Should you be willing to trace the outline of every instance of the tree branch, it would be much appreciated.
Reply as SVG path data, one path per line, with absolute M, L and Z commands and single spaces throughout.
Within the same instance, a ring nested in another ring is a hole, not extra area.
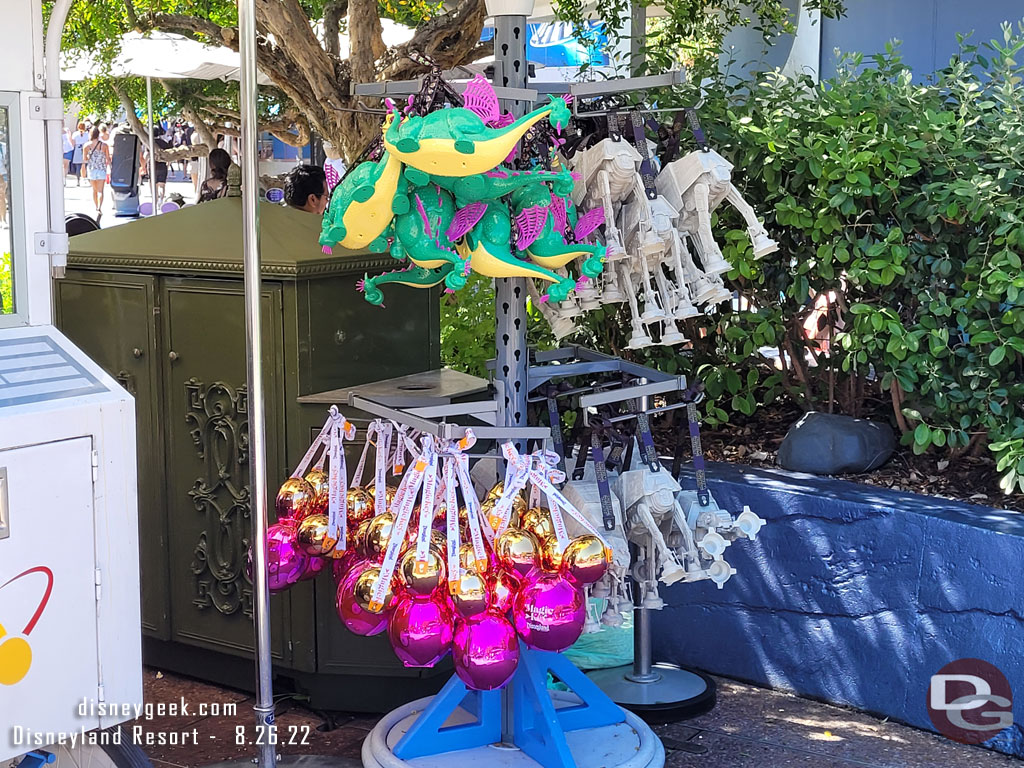
M 198 42 L 225 46 L 237 52 L 239 48 L 238 31 L 233 27 L 223 27 L 206 19 L 181 14 L 151 13 L 138 17 L 135 27 L 141 32 L 147 32 L 158 29 L 163 31 L 176 33 Z M 303 83 L 289 89 L 296 77 L 301 77 L 291 66 L 282 52 L 264 37 L 257 37 L 257 62 L 260 70 L 273 80 L 277 86 L 293 100 L 301 93 Z
M 136 112 L 136 105 L 133 99 L 115 82 L 112 87 L 125 113 L 130 128 L 142 141 L 148 141 L 148 132 L 146 128 L 139 119 Z
M 349 62 L 353 80 L 357 82 L 371 82 L 377 79 L 377 61 L 385 52 L 377 0 L 350 0 L 348 28 L 350 49 Z
M 209 148 L 216 147 L 216 137 L 210 130 L 206 122 L 193 107 L 184 103 L 181 108 L 182 114 L 195 128 L 196 132 L 199 136 L 202 145 Z M 205 153 L 197 153 L 201 155 Z
M 332 56 L 340 57 L 340 43 L 341 21 L 347 17 L 349 4 L 347 0 L 332 0 L 325 4 L 323 13 L 324 37 L 325 50 Z
M 337 85 L 334 79 L 335 62 L 326 52 L 317 38 L 305 12 L 297 0 L 256 0 L 257 22 L 279 42 L 287 39 L 287 52 L 275 45 L 281 64 L 286 60 L 297 73 L 307 88 L 305 102 L 310 102 L 310 95 L 315 101 L 334 108 L 344 106 L 339 97 Z M 301 84 L 293 80 L 289 85 L 295 86 Z
M 451 0 L 450 9 L 419 26 L 410 42 L 389 50 L 383 44 L 377 0 L 324 0 L 324 41 L 320 40 L 310 21 L 304 0 L 256 0 L 257 65 L 297 109 L 288 119 L 299 128 L 299 138 L 280 120 L 270 126 L 277 137 L 292 144 L 313 129 L 334 145 L 343 157 L 354 158 L 379 128 L 378 119 L 347 111 L 353 105 L 349 91 L 350 83 L 413 76 L 426 69 L 409 57 L 419 53 L 446 69 L 488 54 L 493 45 L 479 42 L 485 15 L 484 0 Z M 239 43 L 237 29 L 183 13 L 139 13 L 138 0 L 125 0 L 128 16 L 140 32 L 162 29 L 202 42 L 223 45 L 237 52 Z M 339 60 L 339 35 L 347 14 L 352 54 L 348 60 Z M 185 96 L 194 115 L 213 114 L 193 95 Z
M 468 56 L 477 50 L 486 13 L 484 0 L 461 0 L 452 10 L 436 17 L 419 26 L 412 40 L 388 50 L 380 62 L 379 73 L 382 79 L 398 79 L 400 75 L 423 72 L 425 68 L 409 59 L 409 55 L 414 52 L 427 56 L 443 68 L 449 68 L 470 60 Z
M 133 0 L 124 0 L 125 7 L 129 22 L 133 28 L 138 26 L 138 17 Z
M 304 147 L 309 143 L 310 135 L 310 127 L 307 121 L 297 113 L 287 113 L 278 120 L 259 124 L 256 129 L 260 132 L 268 132 L 285 143 L 295 147 Z M 214 120 L 210 121 L 223 128 L 219 132 L 226 130 L 233 136 L 238 135 L 238 129 L 240 125 L 240 116 L 237 111 L 217 106 L 203 105 L 199 110 L 210 115 L 226 118 L 231 122 L 232 127 L 228 128 L 225 124 L 218 123 Z M 293 129 L 297 129 L 297 133 L 292 133 Z
M 174 32 L 199 42 L 221 44 L 237 51 L 239 43 L 237 29 L 230 27 L 223 27 L 211 21 L 200 17 L 181 14 L 159 13 L 150 13 L 137 17 L 136 28 L 143 33 L 157 29 L 164 31 Z
M 898 381 L 894 377 L 890 385 L 890 391 L 894 416 L 901 434 L 905 434 L 911 430 L 902 412 L 903 400 L 903 391 L 901 386 Z

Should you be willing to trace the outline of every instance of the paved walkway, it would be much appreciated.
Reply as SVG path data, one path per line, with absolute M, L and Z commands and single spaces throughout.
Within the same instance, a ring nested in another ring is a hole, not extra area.
M 73 179 L 67 176 L 65 190 L 65 213 L 83 213 L 95 218 L 96 212 L 92 197 L 92 191 L 87 181 L 82 179 L 78 187 Z M 196 196 L 191 181 L 185 178 L 180 169 L 169 172 L 164 199 L 174 192 L 181 194 L 187 204 L 194 204 Z M 100 227 L 105 228 L 136 220 L 129 217 L 114 217 L 112 193 L 108 184 L 105 189 L 105 197 L 101 208 Z M 140 184 L 140 204 L 151 201 L 149 184 Z
M 711 712 L 683 723 L 655 727 L 667 750 L 666 768 L 939 768 L 988 768 L 1018 764 L 1014 759 L 985 750 L 956 744 L 936 735 L 851 711 L 718 677 L 718 704 Z M 252 698 L 241 693 L 146 669 L 145 694 L 147 703 L 185 701 L 192 710 L 189 714 L 137 722 L 144 731 L 155 735 L 194 731 L 197 744 L 146 746 L 146 750 L 157 768 L 190 768 L 252 758 L 256 747 L 236 744 L 237 727 L 246 731 L 252 721 Z M 299 768 L 360 767 L 359 752 L 362 740 L 377 721 L 374 716 L 338 714 L 330 724 L 295 701 L 279 700 L 277 720 L 281 740 L 304 742 L 278 746 L 285 765 Z M 200 704 L 237 705 L 237 711 L 231 716 L 199 716 Z M 330 759 L 298 759 L 315 755 Z

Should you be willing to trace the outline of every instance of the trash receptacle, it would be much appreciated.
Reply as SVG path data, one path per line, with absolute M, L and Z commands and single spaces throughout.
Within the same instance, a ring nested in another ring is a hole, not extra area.
M 240 198 L 227 198 L 72 238 L 66 279 L 55 282 L 57 326 L 136 397 L 139 456 L 140 547 L 145 660 L 152 665 L 243 689 L 252 687 L 252 587 L 245 570 L 249 533 L 247 409 Z M 336 250 L 334 256 L 323 255 L 318 244 L 320 218 L 300 211 L 262 203 L 260 210 L 263 275 L 264 361 L 271 498 L 311 442 L 326 417 L 326 404 L 298 402 L 303 395 L 434 369 L 439 366 L 439 306 L 437 290 L 411 290 L 387 309 L 371 306 L 355 291 L 357 279 L 394 264 L 390 256 Z M 318 708 L 378 711 L 430 692 L 445 681 L 441 670 L 407 670 L 396 660 L 385 637 L 367 638 L 324 629 L 339 623 L 333 611 L 334 582 L 329 572 L 272 598 L 273 655 L 279 676 L 289 678 Z M 365 429 L 367 415 L 350 412 L 339 402 L 349 419 Z M 349 447 L 352 463 L 358 458 L 358 440 Z M 365 684 L 341 684 L 354 675 Z M 366 686 L 367 674 L 383 678 Z

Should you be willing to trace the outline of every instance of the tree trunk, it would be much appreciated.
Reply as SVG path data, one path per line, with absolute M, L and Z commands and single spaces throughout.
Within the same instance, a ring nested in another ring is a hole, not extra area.
M 336 147 L 342 157 L 352 161 L 379 130 L 379 117 L 357 113 L 358 105 L 349 92 L 352 83 L 411 78 L 424 73 L 427 67 L 411 58 L 417 55 L 425 56 L 443 68 L 451 68 L 487 54 L 491 45 L 479 43 L 486 12 L 483 0 L 461 0 L 449 10 L 418 26 L 411 41 L 388 50 L 383 43 L 377 0 L 348 0 L 347 6 L 351 56 L 346 61 L 338 58 L 337 33 L 346 2 L 335 0 L 325 10 L 325 43 L 318 40 L 308 17 L 298 0 L 256 0 L 257 24 L 257 62 L 260 69 L 294 105 L 296 115 L 301 115 L 307 125 Z M 141 31 L 158 29 L 238 49 L 238 34 L 236 28 L 222 27 L 204 18 L 179 14 L 157 13 L 137 15 L 136 26 Z

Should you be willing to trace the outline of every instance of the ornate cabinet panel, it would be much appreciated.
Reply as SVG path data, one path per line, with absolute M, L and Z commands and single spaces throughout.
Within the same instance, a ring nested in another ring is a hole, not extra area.
M 165 279 L 161 285 L 165 378 L 165 418 L 167 433 L 167 488 L 170 576 L 176 586 L 171 595 L 173 640 L 248 656 L 252 648 L 252 586 L 245 567 L 250 531 L 248 476 L 248 414 L 243 289 L 238 281 Z M 280 367 L 282 328 L 281 284 L 263 283 L 264 364 L 269 468 L 283 464 L 282 445 L 274 438 L 283 433 L 284 390 Z M 274 656 L 283 660 L 284 630 L 280 601 L 275 601 L 273 620 Z
M 144 658 L 164 668 L 239 688 L 252 686 L 252 592 L 245 565 L 249 534 L 248 436 L 240 199 L 227 198 L 71 238 L 68 279 L 55 282 L 58 325 L 137 397 Z M 298 403 L 301 395 L 431 369 L 439 366 L 438 291 L 399 289 L 386 309 L 367 305 L 354 288 L 359 277 L 393 267 L 390 256 L 348 252 L 325 256 L 317 243 L 321 220 L 304 212 L 267 204 L 262 206 L 264 378 L 271 499 L 324 421 L 327 406 Z M 313 706 L 334 709 L 385 709 L 436 690 L 439 675 L 402 667 L 383 638 L 363 639 L 346 632 L 335 615 L 332 577 L 327 573 L 271 598 L 272 648 L 277 673 L 290 677 L 294 690 L 309 693 Z M 353 467 L 359 449 L 349 446 Z
M 70 269 L 65 279 L 54 282 L 57 326 L 135 397 L 138 441 L 138 467 L 141 582 L 142 586 L 142 626 L 146 634 L 163 639 L 170 638 L 169 596 L 166 517 L 163 506 L 164 486 L 163 420 L 159 412 L 162 391 L 158 350 L 156 278 L 143 275 L 102 273 Z

